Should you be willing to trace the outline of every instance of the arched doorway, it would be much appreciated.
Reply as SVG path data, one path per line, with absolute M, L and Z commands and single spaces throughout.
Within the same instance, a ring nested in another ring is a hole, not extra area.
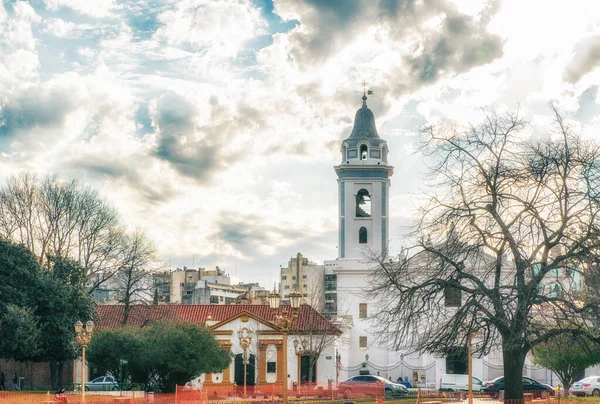
M 234 364 L 235 384 L 238 386 L 244 386 L 244 372 L 243 353 L 241 353 L 237 355 L 236 354 Z M 248 361 L 246 367 L 246 386 L 255 386 L 255 366 L 256 362 L 255 355 L 251 354 L 247 354 L 248 356 Z

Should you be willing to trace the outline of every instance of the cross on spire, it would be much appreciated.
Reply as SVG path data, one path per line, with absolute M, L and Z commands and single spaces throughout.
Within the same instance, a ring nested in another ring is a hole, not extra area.
M 362 98 L 363 102 L 363 107 L 367 107 L 366 103 L 367 97 L 367 95 L 371 95 L 373 94 L 373 90 L 369 89 L 368 91 L 367 88 L 366 89 L 368 83 L 363 79 L 362 85 L 363 87 L 363 94 Z

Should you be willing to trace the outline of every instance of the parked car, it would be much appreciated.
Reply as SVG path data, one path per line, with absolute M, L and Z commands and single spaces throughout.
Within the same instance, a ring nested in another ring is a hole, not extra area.
M 339 383 L 338 389 L 345 395 L 352 393 L 361 393 L 374 396 L 379 396 L 382 394 L 387 398 L 408 396 L 408 390 L 404 385 L 390 381 L 382 377 L 373 375 L 358 375 L 350 378 L 343 382 Z
M 114 378 L 109 376 L 102 376 L 96 378 L 89 382 L 85 382 L 85 390 L 88 391 L 110 391 L 110 390 L 114 391 L 119 390 L 119 386 Z
M 589 395 L 599 397 L 600 395 L 600 376 L 589 376 L 576 382 L 571 386 L 570 390 L 570 394 L 578 396 L 587 396 Z
M 555 392 L 553 388 L 548 385 L 527 377 L 522 377 L 523 387 L 523 392 L 529 392 L 534 393 L 534 397 L 542 397 L 553 396 Z M 499 393 L 504 390 L 504 377 L 502 376 L 487 382 L 486 382 L 481 390 L 482 392 L 489 393 L 493 397 L 498 397 Z
M 413 388 L 413 386 L 411 382 L 407 380 L 403 380 L 402 377 L 399 377 L 397 381 L 398 384 L 401 384 L 408 388 L 408 389 Z
M 441 384 L 439 390 L 442 391 L 451 391 L 455 392 L 460 391 L 468 391 L 468 375 L 464 374 L 443 374 L 441 378 Z M 482 389 L 484 382 L 480 379 L 472 375 L 472 391 L 478 392 Z

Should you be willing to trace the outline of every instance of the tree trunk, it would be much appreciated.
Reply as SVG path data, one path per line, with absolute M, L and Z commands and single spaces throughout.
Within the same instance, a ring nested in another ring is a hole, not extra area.
M 58 361 L 57 364 L 57 388 L 65 387 L 63 386 L 63 382 L 64 384 L 63 378 L 64 362 L 62 361 Z
M 58 389 L 58 378 L 57 361 L 51 360 L 47 363 L 49 363 L 51 382 L 51 389 L 56 390 Z
M 51 381 L 51 387 L 53 390 L 57 390 L 63 386 L 63 368 L 64 362 L 54 360 L 50 360 L 49 362 Z
M 129 314 L 130 310 L 130 303 L 129 298 L 126 298 L 124 306 L 124 314 L 123 318 L 122 325 L 127 325 L 128 321 Z
M 571 369 L 573 368 L 560 372 L 555 372 L 558 376 L 562 385 L 562 389 L 564 389 L 564 391 L 568 391 L 573 383 L 577 380 L 577 375 L 584 373 L 585 369 Z
M 510 400 L 519 399 L 523 399 L 524 395 L 522 379 L 524 363 L 527 352 L 522 348 L 518 346 L 516 347 L 510 342 L 503 342 L 503 353 L 504 377 L 504 398 Z
M 33 362 L 31 361 L 27 361 L 25 365 L 26 367 L 26 378 L 25 382 L 27 383 L 28 389 L 29 390 L 33 390 Z

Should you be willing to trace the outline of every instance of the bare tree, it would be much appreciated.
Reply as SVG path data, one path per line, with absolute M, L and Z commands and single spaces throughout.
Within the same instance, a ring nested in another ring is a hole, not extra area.
M 152 274 L 161 268 L 158 261 L 156 249 L 154 245 L 142 230 L 137 229 L 131 233 L 125 235 L 122 239 L 122 249 L 119 260 L 120 263 L 115 276 L 115 290 L 118 302 L 124 304 L 124 310 L 123 325 L 127 324 L 129 317 L 131 306 L 135 304 L 143 304 L 152 302 L 154 286 Z
M 527 125 L 516 113 L 501 117 L 490 112 L 482 124 L 463 132 L 442 133 L 429 126 L 425 132 L 428 140 L 421 151 L 432 160 L 429 204 L 422 209 L 413 236 L 416 243 L 402 252 L 399 260 L 390 262 L 387 257 L 374 257 L 378 263 L 370 293 L 382 303 L 376 317 L 381 338 L 389 341 L 397 349 L 409 347 L 414 351 L 446 352 L 454 347 L 466 345 L 466 336 L 477 331 L 476 353 L 486 354 L 495 346 L 502 346 L 506 398 L 523 398 L 521 377 L 526 355 L 535 346 L 559 335 L 585 336 L 596 341 L 600 296 L 596 294 L 581 302 L 572 286 L 555 293 L 549 290 L 549 284 L 555 284 L 557 271 L 567 275 L 579 273 L 584 281 L 593 273 L 597 276 L 600 259 L 600 151 L 597 145 L 583 140 L 575 134 L 558 111 L 552 106 L 555 119 L 551 134 L 527 141 L 523 133 Z
M 7 183 L 0 189 L 0 237 L 26 245 L 34 254 L 42 266 L 49 256 L 68 257 L 75 260 L 84 268 L 90 294 L 114 275 L 117 268 L 117 254 L 123 233 L 119 225 L 117 213 L 114 208 L 100 198 L 97 192 L 81 185 L 76 181 L 63 181 L 54 176 L 50 176 L 40 179 L 34 175 L 26 173 L 8 179 Z
M 299 380 L 300 383 L 305 382 L 311 383 L 316 377 L 314 371 L 318 360 L 326 349 L 334 345 L 339 336 L 339 332 L 333 332 L 323 331 L 316 319 L 311 319 L 307 321 L 307 326 L 300 331 L 291 333 L 293 343 L 300 362 L 302 357 L 307 358 L 306 366 L 308 366 L 307 380 Z M 321 316 L 319 312 L 323 310 L 324 304 L 324 278 L 317 282 L 313 279 L 307 285 L 304 298 L 307 303 L 316 310 L 310 313 Z

